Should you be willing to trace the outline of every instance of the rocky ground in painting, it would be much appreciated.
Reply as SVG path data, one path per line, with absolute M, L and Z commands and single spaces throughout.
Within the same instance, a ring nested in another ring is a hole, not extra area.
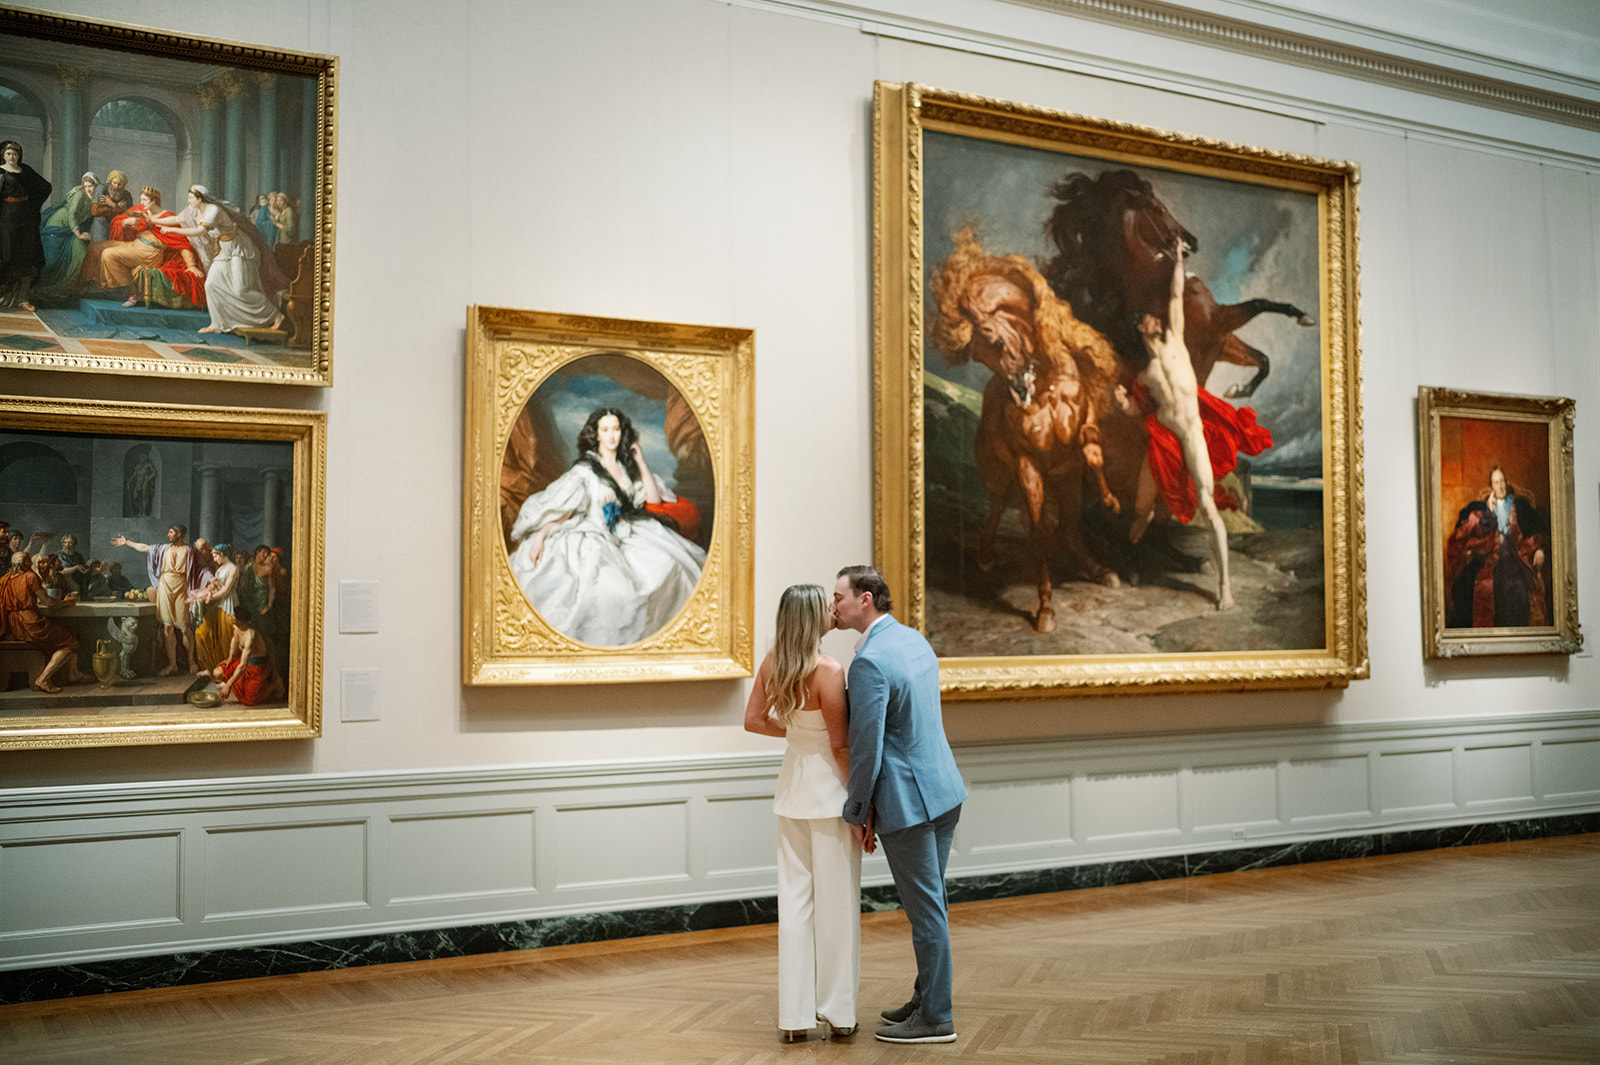
M 1230 567 L 1236 609 L 1221 614 L 1215 609 L 1215 578 L 1199 569 L 1199 560 L 1210 557 L 1207 539 L 1198 530 L 1172 525 L 1167 532 L 1173 567 L 1145 572 L 1115 588 L 1075 580 L 1055 585 L 1056 631 L 1046 634 L 1034 632 L 1037 586 L 1020 561 L 1024 557 L 1021 530 L 1009 517 L 998 541 L 1002 561 L 989 576 L 980 575 L 969 565 L 952 566 L 948 552 L 942 566 L 930 556 L 930 572 L 957 573 L 962 577 L 928 587 L 928 637 L 940 656 L 1075 655 L 1251 651 L 1322 648 L 1325 640 L 1322 538 L 1319 529 L 1276 530 L 1230 535 Z

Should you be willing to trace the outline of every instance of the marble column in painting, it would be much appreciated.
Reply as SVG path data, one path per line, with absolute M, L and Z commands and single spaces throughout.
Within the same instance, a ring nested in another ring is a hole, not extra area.
M 246 166 L 246 125 L 244 99 L 246 88 L 243 77 L 234 71 L 227 71 L 217 79 L 224 97 L 224 167 L 222 197 L 237 206 L 245 204 Z
M 292 532 L 288 526 L 289 518 L 288 490 L 290 486 L 290 469 L 283 467 L 274 467 L 262 470 L 263 487 L 264 491 L 261 542 L 271 547 L 282 547 L 287 549 L 292 542 Z
M 52 181 L 56 190 L 69 190 L 77 185 L 82 175 L 87 169 L 88 148 L 85 115 L 85 94 L 89 73 L 86 68 L 62 65 L 57 67 L 59 107 L 59 127 L 56 138 L 56 153 L 52 161 Z M 43 146 L 39 146 L 42 157 Z
M 279 167 L 278 128 L 278 75 L 269 72 L 257 74 L 259 127 L 258 148 L 258 181 L 254 193 L 268 193 L 281 190 Z M 255 201 L 252 194 L 248 200 L 252 212 Z
M 214 543 L 227 538 L 227 532 L 224 528 L 223 487 L 223 467 L 216 464 L 201 464 L 196 468 L 199 475 L 199 535 L 206 537 Z
M 195 183 L 204 185 L 216 196 L 221 196 L 220 171 L 220 117 L 218 109 L 219 90 L 215 84 L 207 82 L 197 86 L 196 95 L 199 109 L 198 128 L 198 157 L 195 173 Z

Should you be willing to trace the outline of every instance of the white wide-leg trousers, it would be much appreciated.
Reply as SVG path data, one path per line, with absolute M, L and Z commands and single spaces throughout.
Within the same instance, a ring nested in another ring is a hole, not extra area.
M 820 1018 L 839 1028 L 855 1026 L 860 954 L 860 869 L 862 853 L 843 818 L 796 819 L 778 816 L 777 875 L 779 926 L 779 1029 L 810 1030 Z

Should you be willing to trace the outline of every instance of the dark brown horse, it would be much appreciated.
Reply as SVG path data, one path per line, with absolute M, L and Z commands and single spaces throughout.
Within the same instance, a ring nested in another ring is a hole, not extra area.
M 1116 170 L 1092 178 L 1081 172 L 1070 173 L 1051 190 L 1058 203 L 1045 228 L 1059 252 L 1042 270 L 1055 292 L 1072 305 L 1075 315 L 1109 337 L 1120 359 L 1136 373 L 1148 358 L 1133 325 L 1145 314 L 1164 317 L 1172 274 L 1172 248 L 1180 238 L 1191 252 L 1198 249 L 1198 239 L 1175 219 L 1148 182 L 1130 170 Z M 1228 389 L 1228 397 L 1251 396 L 1271 370 L 1268 356 L 1237 337 L 1234 332 L 1262 312 L 1295 317 L 1303 327 L 1316 324 L 1314 319 L 1295 305 L 1257 298 L 1230 305 L 1219 304 L 1203 280 L 1187 277 L 1184 292 L 1184 339 L 1199 383 L 1203 386 L 1218 361 L 1257 369 L 1251 381 Z

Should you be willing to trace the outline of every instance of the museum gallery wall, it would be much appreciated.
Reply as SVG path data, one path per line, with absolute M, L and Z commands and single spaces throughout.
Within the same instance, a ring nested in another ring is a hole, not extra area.
M 0 774 L 22 833 L 60 834 L 44 812 L 90 784 L 159 827 L 168 801 L 208 819 L 221 793 L 251 796 L 274 826 L 315 787 L 351 787 L 360 824 L 380 793 L 410 802 L 378 836 L 296 814 L 295 837 L 324 849 L 323 911 L 345 906 L 344 883 L 379 885 L 349 916 L 228 916 L 228 935 L 261 940 L 360 925 L 509 919 L 556 903 L 598 909 L 761 894 L 769 831 L 759 800 L 777 748 L 739 728 L 749 681 L 727 675 L 633 683 L 462 684 L 472 565 L 510 565 L 498 507 L 481 507 L 496 535 L 462 536 L 472 478 L 501 460 L 468 455 L 470 307 L 749 331 L 750 516 L 716 495 L 709 536 L 747 536 L 749 643 L 717 634 L 717 656 L 742 665 L 765 652 L 780 590 L 874 556 L 879 485 L 882 428 L 875 428 L 874 84 L 908 85 L 1175 134 L 1182 144 L 1217 144 L 1351 167 L 1350 249 L 1329 252 L 1326 204 L 1310 192 L 1314 292 L 1250 289 L 1252 248 L 1196 269 L 1223 304 L 1259 297 L 1297 306 L 1306 317 L 1264 314 L 1237 335 L 1270 356 L 1336 328 L 1353 345 L 1342 501 L 1317 517 L 1324 543 L 1326 643 L 1294 632 L 1291 650 L 1335 650 L 1342 682 L 1253 693 L 1238 662 L 1175 694 L 1015 695 L 947 703 L 946 723 L 964 770 L 982 779 L 958 862 L 967 872 L 1230 845 L 1235 822 L 1276 840 L 1402 824 L 1596 808 L 1600 675 L 1590 652 L 1424 657 L 1417 388 L 1572 399 L 1572 550 L 1578 618 L 1599 617 L 1591 560 L 1600 556 L 1593 412 L 1600 407 L 1600 323 L 1594 318 L 1600 119 L 1458 91 L 1298 61 L 1268 41 L 1239 53 L 1222 33 L 1168 37 L 1158 25 L 1098 20 L 1016 3 L 959 2 L 942 30 L 896 10 L 682 0 L 446 8 L 310 2 L 277 7 L 183 1 L 161 9 L 166 33 L 336 61 L 333 188 L 338 210 L 311 327 L 327 329 L 325 381 L 0 366 L 0 393 L 32 402 L 275 411 L 318 427 L 326 458 L 319 552 L 321 737 L 0 752 Z M 469 890 L 443 883 L 429 819 L 465 810 L 487 779 L 546 782 L 549 815 L 506 800 L 483 829 L 534 872 L 498 868 Z M 702 405 L 660 347 L 610 339 L 574 356 L 607 355 L 551 387 L 575 393 L 647 371 L 652 433 L 675 390 L 707 432 L 737 404 Z M 6 947 L 11 962 L 98 949 L 155 950 L 161 931 L 44 933 L 42 923 Z M 1481 20 L 1451 26 L 1454 47 L 1503 57 L 1511 80 L 1550 65 L 1522 37 L 1500 42 Z M 1158 179 L 1167 160 L 1128 151 L 1109 161 L 1143 176 L 1208 254 L 1210 224 Z M 195 334 L 171 357 L 246 368 L 283 354 L 265 336 L 234 347 Z M 1273 410 L 1272 432 L 1330 419 L 1268 389 L 1301 379 L 1287 354 L 1251 401 Z M 56 116 L 0 65 L 1 140 Z M 1524 767 L 1530 785 L 1480 799 L 1450 790 L 1483 764 Z M 254 208 L 261 79 L 244 82 L 243 194 Z M 989 222 L 976 235 L 985 254 L 1039 259 L 1044 213 L 1023 240 Z M 193 182 L 206 157 L 195 142 L 118 134 L 172 153 L 171 183 Z M 231 465 L 224 492 L 247 530 L 265 495 L 243 495 L 254 455 Z M 1349 323 L 1330 326 L 1325 273 L 1331 254 L 1345 255 Z M 342 624 L 342 585 L 376 587 L 375 625 Z M 416 862 L 373 879 L 359 835 Z M 1280 461 L 1261 478 L 1291 513 L 1299 467 Z M 67 13 L 99 23 L 138 20 L 125 6 L 80 0 Z M 1252 555 L 1254 586 L 1300 568 L 1284 556 Z M 1037 638 L 1038 597 L 1007 605 L 1020 638 Z M 302 102 L 279 98 L 280 139 L 302 138 Z M 188 444 L 214 430 L 198 412 L 191 425 L 147 435 Z M 299 180 L 303 141 L 281 146 L 280 185 Z M 365 684 L 367 720 L 345 720 L 350 677 Z M 1298 811 L 1272 805 L 1303 782 L 1318 799 Z M 1529 751 L 1507 756 L 1485 736 L 1514 729 Z M 623 857 L 580 846 L 598 834 L 627 841 Z M 1244 650 L 1269 647 L 1278 615 L 1265 616 Z M 937 377 L 950 368 L 928 332 L 925 368 Z M 942 221 L 936 257 L 943 264 L 960 228 Z M 1600 73 L 1573 61 L 1558 74 L 1591 85 Z M 1221 813 L 1192 813 L 1222 778 Z M 851 640 L 833 633 L 824 649 L 846 659 Z M 1158 654 L 1210 654 L 1203 639 Z M 1012 504 L 1001 541 L 1020 543 Z M 1335 632 L 1364 623 L 1365 646 Z M 1561 733 L 1545 759 L 1538 729 Z M 298 544 L 289 572 L 311 572 Z M 1241 182 L 1223 165 L 1201 176 Z M 1182 579 L 1198 602 L 1211 586 Z

